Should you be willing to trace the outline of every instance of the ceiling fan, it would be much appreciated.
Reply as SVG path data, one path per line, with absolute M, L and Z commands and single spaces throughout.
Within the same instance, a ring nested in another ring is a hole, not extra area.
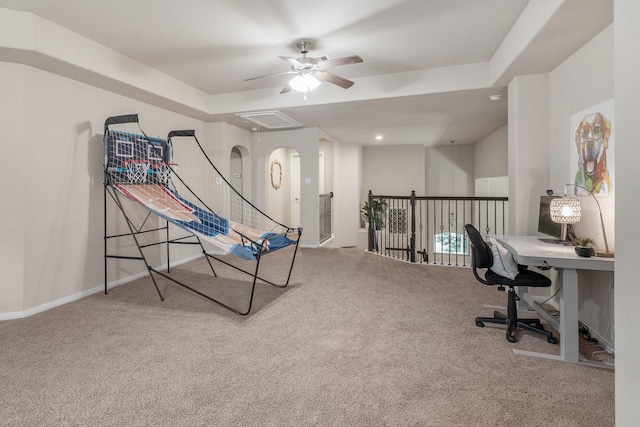
M 308 57 L 307 54 L 312 44 L 310 41 L 301 41 L 295 44 L 299 49 L 302 55 L 300 58 L 278 56 L 283 60 L 290 64 L 291 70 L 246 79 L 243 81 L 249 81 L 270 76 L 290 74 L 297 74 L 282 90 L 281 94 L 289 92 L 292 89 L 302 92 L 308 92 L 314 89 L 323 81 L 347 89 L 354 85 L 355 82 L 325 71 L 326 68 L 364 62 L 360 56 L 355 55 L 334 59 L 325 59 L 322 57 Z

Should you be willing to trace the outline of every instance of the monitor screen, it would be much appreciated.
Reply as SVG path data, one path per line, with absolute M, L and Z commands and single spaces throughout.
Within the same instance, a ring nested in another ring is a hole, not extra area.
M 558 196 L 554 196 L 542 195 L 540 199 L 539 215 L 538 232 L 560 239 L 561 235 L 562 225 L 558 223 L 553 222 L 551 218 L 550 211 L 550 204 L 552 199 Z

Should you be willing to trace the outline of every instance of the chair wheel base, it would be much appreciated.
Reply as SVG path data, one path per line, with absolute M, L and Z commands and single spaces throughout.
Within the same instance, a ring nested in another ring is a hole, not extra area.
M 484 327 L 486 323 L 507 325 L 506 338 L 509 343 L 516 343 L 516 330 L 523 330 L 544 335 L 547 339 L 548 343 L 557 344 L 558 340 L 553 337 L 552 333 L 544 329 L 544 327 L 539 319 L 518 319 L 517 317 L 510 319 L 505 317 L 503 314 L 496 312 L 493 317 L 475 317 L 475 325 L 479 327 Z

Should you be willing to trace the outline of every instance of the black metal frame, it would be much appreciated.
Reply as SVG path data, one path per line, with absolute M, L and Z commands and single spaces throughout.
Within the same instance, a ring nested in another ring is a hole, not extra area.
M 484 225 L 485 231 L 493 230 L 493 234 L 504 234 L 506 230 L 505 220 L 508 197 L 417 196 L 414 190 L 407 196 L 378 195 L 369 190 L 367 198 L 369 208 L 368 217 L 373 218 L 375 214 L 373 211 L 374 199 L 385 205 L 383 215 L 388 215 L 391 209 L 406 209 L 406 233 L 395 234 L 390 231 L 391 220 L 381 228 L 375 226 L 373 221 L 369 221 L 367 251 L 412 262 L 466 266 L 470 258 L 469 254 L 463 254 L 447 252 L 440 253 L 430 250 L 431 238 L 440 233 L 462 233 L 447 221 L 443 222 L 444 218 L 455 218 L 456 223 L 460 219 L 474 223 L 480 228 Z M 494 216 L 491 222 L 490 210 L 502 213 Z M 472 218 L 475 211 L 478 215 L 477 219 Z M 500 215 L 503 221 L 497 221 Z M 384 229 L 387 233 L 378 233 Z
M 104 217 L 104 292 L 108 294 L 108 259 L 119 259 L 138 260 L 143 262 L 146 268 L 161 301 L 165 299 L 160 290 L 154 273 L 165 278 L 218 305 L 239 315 L 247 315 L 251 312 L 257 280 L 278 288 L 286 288 L 289 284 L 303 228 L 296 228 L 298 234 L 286 282 L 282 284 L 278 284 L 259 276 L 260 262 L 266 240 L 260 243 L 255 255 L 256 261 L 256 266 L 253 272 L 243 269 L 207 252 L 198 236 L 194 234 L 171 239 L 169 235 L 169 224 L 167 220 L 164 226 L 149 228 L 145 228 L 152 213 L 150 210 L 140 225 L 135 225 L 124 206 L 118 191 L 114 188 L 105 160 L 103 189 Z M 199 245 L 214 277 L 218 277 L 211 262 L 212 259 L 220 262 L 252 277 L 251 291 L 247 311 L 241 311 L 170 276 L 170 244 L 188 244 Z M 109 198 L 115 203 L 125 219 L 129 232 L 110 235 L 108 231 L 108 215 L 107 208 Z M 108 247 L 109 240 L 128 236 L 132 238 L 140 256 L 128 256 L 109 254 Z M 143 249 L 162 244 L 166 245 L 167 268 L 165 272 L 160 271 L 150 265 Z M 107 118 L 105 122 L 105 140 L 111 124 L 138 123 L 138 116 L 134 114 Z M 166 237 L 151 243 L 143 244 L 139 241 L 138 236 L 143 234 L 162 231 L 166 233 Z M 172 136 L 195 136 L 186 131 L 174 131 L 168 135 Z M 185 241 L 188 239 L 195 239 L 195 241 Z

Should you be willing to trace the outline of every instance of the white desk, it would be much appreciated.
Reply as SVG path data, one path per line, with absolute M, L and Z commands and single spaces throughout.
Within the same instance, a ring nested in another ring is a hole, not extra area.
M 541 241 L 539 237 L 533 236 L 496 236 L 497 240 L 512 253 L 519 263 L 533 267 L 555 268 L 558 272 L 560 305 L 560 322 L 550 315 L 524 291 L 521 297 L 553 327 L 560 333 L 560 356 L 517 350 L 513 350 L 517 354 L 583 364 L 600 367 L 610 367 L 601 363 L 579 359 L 578 278 L 578 270 L 614 271 L 614 258 L 580 257 L 575 254 L 574 247 L 545 242 Z

